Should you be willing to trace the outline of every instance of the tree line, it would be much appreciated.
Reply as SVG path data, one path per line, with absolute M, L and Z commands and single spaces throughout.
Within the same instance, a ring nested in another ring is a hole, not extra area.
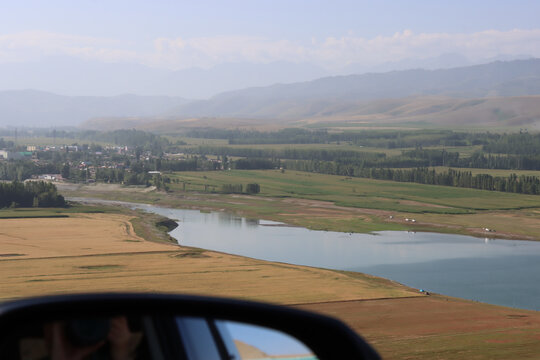
M 497 191 L 536 195 L 540 194 L 540 178 L 533 176 L 519 176 L 512 174 L 507 177 L 494 176 L 487 174 L 480 174 L 474 175 L 469 171 L 465 171 L 450 169 L 443 171 L 438 171 L 426 167 L 409 169 L 373 168 L 368 168 L 352 166 L 349 164 L 341 164 L 336 162 L 314 161 L 289 160 L 282 163 L 284 168 L 293 170 L 313 172 L 335 175 L 376 179 L 379 180 L 388 180 L 400 182 L 411 182 L 423 184 L 450 186 L 484 190 Z
M 444 149 L 424 149 L 420 147 L 413 150 L 403 150 L 399 156 L 388 156 L 384 153 L 352 150 L 326 149 L 298 149 L 292 148 L 274 149 L 240 148 L 224 146 L 199 146 L 186 149 L 186 152 L 203 156 L 212 155 L 223 157 L 231 156 L 261 159 L 266 158 L 271 160 L 275 163 L 281 160 L 305 160 L 336 161 L 343 164 L 365 167 L 398 168 L 442 166 L 465 168 L 473 168 L 519 170 L 540 170 L 540 155 L 518 155 L 487 154 L 482 151 L 475 152 L 468 157 L 463 157 L 456 151 L 448 151 Z
M 233 156 L 251 158 L 289 159 L 298 159 L 307 160 L 316 159 L 328 161 L 332 161 L 342 158 L 352 158 L 368 160 L 386 159 L 386 154 L 381 152 L 372 152 L 353 150 L 325 149 L 319 149 L 315 148 L 311 149 L 286 148 L 278 149 L 262 149 L 245 147 L 239 148 L 235 147 L 200 145 L 202 146 L 184 149 L 187 153 L 203 155 Z
M 487 151 L 502 153 L 514 153 L 521 143 L 528 143 L 527 137 L 538 139 L 537 135 L 531 135 L 526 132 L 522 132 L 518 134 L 478 133 L 471 133 L 448 130 L 425 129 L 419 130 L 380 130 L 335 132 L 324 129 L 317 129 L 287 128 L 276 131 L 263 131 L 236 129 L 197 128 L 186 131 L 182 134 L 187 137 L 228 140 L 228 144 L 314 144 L 346 142 L 357 145 L 385 148 L 401 148 L 423 146 L 447 146 L 496 145 L 491 150 L 485 149 Z M 503 150 L 502 146 L 507 146 Z

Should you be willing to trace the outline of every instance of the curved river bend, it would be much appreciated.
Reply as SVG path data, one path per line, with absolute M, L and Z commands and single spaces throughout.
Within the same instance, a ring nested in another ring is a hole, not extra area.
M 481 239 L 467 236 L 431 233 L 414 233 L 390 231 L 379 232 L 375 234 L 354 234 L 311 230 L 263 220 L 252 220 L 221 212 L 202 213 L 196 210 L 173 209 L 141 204 L 129 204 L 129 206 L 165 216 L 177 221 L 180 225 L 170 233 L 180 244 L 272 261 L 326 268 L 362 272 L 394 280 L 412 287 L 452 296 L 506 306 L 535 310 L 540 310 L 540 242 L 509 240 Z

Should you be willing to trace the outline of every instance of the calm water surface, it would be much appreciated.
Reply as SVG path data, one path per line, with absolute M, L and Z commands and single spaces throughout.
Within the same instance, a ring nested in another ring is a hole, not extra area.
M 466 236 L 430 233 L 414 233 L 390 231 L 379 232 L 375 234 L 353 234 L 310 230 L 297 227 L 289 227 L 270 221 L 246 219 L 222 212 L 203 213 L 193 210 L 170 209 L 147 205 L 137 205 L 133 206 L 177 220 L 180 226 L 170 233 L 182 245 L 204 248 L 266 260 L 334 269 L 363 272 L 394 280 L 412 287 L 443 294 L 495 304 L 535 310 L 540 310 L 540 242 L 509 240 L 482 239 Z

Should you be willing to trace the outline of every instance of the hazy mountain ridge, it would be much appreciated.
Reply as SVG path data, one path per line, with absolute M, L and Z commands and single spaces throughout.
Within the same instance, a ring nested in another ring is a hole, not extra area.
M 88 119 L 101 116 L 149 116 L 158 114 L 188 101 L 181 98 L 151 96 L 123 95 L 108 97 L 98 97 L 86 96 L 72 97 L 34 90 L 16 90 L 12 91 L 0 91 L 0 125 L 19 126 L 76 126 Z
M 498 126 L 524 127 L 534 130 L 540 130 L 540 95 L 530 96 L 463 99 L 447 97 L 414 97 L 395 99 L 384 99 L 367 102 L 357 102 L 353 101 L 336 103 L 321 102 L 304 111 L 313 115 L 299 119 L 279 119 L 210 117 L 192 118 L 171 117 L 105 118 L 96 118 L 84 123 L 83 127 L 90 129 L 104 129 L 111 130 L 125 128 L 135 128 L 162 134 L 182 132 L 189 128 L 215 127 L 220 128 L 254 128 L 271 130 L 293 126 L 340 127 L 348 123 L 348 127 L 361 127 L 371 124 L 378 124 L 421 123 L 444 127 L 453 126 Z
M 8 63 L 0 64 L 0 90 L 35 89 L 70 96 L 87 96 L 91 95 L 110 96 L 127 93 L 148 96 L 176 96 L 194 99 L 205 99 L 222 92 L 254 86 L 263 86 L 283 82 L 293 82 L 311 80 L 330 75 L 327 71 L 314 65 L 305 63 L 275 62 L 262 64 L 246 63 L 223 63 L 208 69 L 194 67 L 180 70 L 159 69 L 137 64 L 115 63 L 103 63 L 59 57 L 50 57 L 31 63 Z
M 218 116 L 237 117 L 285 118 L 296 119 L 317 116 L 327 104 L 326 108 L 334 106 L 350 106 L 350 102 L 367 102 L 380 99 L 403 98 L 414 96 L 445 96 L 463 98 L 472 98 L 533 95 L 540 94 L 540 59 L 501 62 L 450 69 L 436 70 L 412 70 L 328 77 L 306 82 L 290 84 L 279 84 L 267 87 L 251 88 L 219 94 L 208 100 L 196 101 L 178 107 L 169 114 L 184 117 Z M 326 109 L 326 115 L 331 115 Z
M 503 97 L 464 99 L 441 97 L 421 97 L 398 99 L 387 99 L 374 101 L 369 103 L 352 106 L 347 110 L 340 112 L 338 116 L 328 116 L 318 115 L 302 122 L 330 121 L 335 120 L 356 123 L 392 123 L 415 122 L 451 126 L 526 126 L 540 124 L 540 95 L 535 96 Z
M 83 125 L 92 128 L 103 126 L 118 128 L 113 121 L 128 127 L 144 127 L 150 129 L 159 122 L 159 129 L 166 129 L 168 120 L 177 127 L 199 124 L 225 126 L 224 118 L 239 126 L 269 124 L 291 124 L 304 121 L 349 120 L 370 122 L 379 121 L 425 121 L 431 123 L 455 122 L 459 123 L 465 118 L 470 122 L 486 124 L 524 124 L 533 123 L 540 118 L 536 95 L 540 95 L 540 59 L 501 62 L 442 70 L 413 70 L 328 77 L 306 82 L 283 84 L 225 92 L 203 101 L 190 101 L 177 97 L 124 95 L 109 97 L 96 97 L 86 96 L 72 97 L 31 90 L 9 91 L 0 91 L 0 125 L 23 126 L 48 126 L 77 125 L 92 118 L 100 118 Z

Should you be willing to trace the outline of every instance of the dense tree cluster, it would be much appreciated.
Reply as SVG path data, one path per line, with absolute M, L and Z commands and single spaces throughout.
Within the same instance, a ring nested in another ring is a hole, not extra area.
M 260 192 L 260 185 L 257 183 L 250 183 L 246 185 L 246 193 L 251 194 L 256 194 Z
M 0 180 L 22 181 L 29 178 L 33 175 L 45 174 L 50 173 L 58 173 L 60 172 L 57 165 L 49 163 L 41 164 L 36 164 L 30 161 L 2 161 L 0 164 Z
M 170 142 L 165 138 L 148 132 L 132 129 L 130 130 L 118 130 L 106 132 L 88 131 L 84 131 L 79 133 L 75 133 L 75 135 L 78 139 L 83 140 L 97 141 L 109 143 L 121 146 L 135 147 L 139 147 L 144 151 L 149 151 L 153 154 L 159 155 L 165 151 L 170 144 Z
M 244 188 L 243 184 L 223 184 L 220 188 L 220 192 L 230 194 L 230 193 L 237 194 L 243 193 Z M 252 195 L 257 194 L 260 192 L 260 185 L 257 183 L 250 183 L 245 186 L 245 193 L 250 194 Z
M 0 183 L 0 208 L 11 207 L 62 207 L 66 205 L 65 200 L 62 195 L 58 194 L 55 185 L 50 183 L 41 181 L 35 182 L 29 182 L 23 183 L 16 181 L 15 182 L 5 183 Z
M 505 134 L 493 139 L 488 143 L 483 146 L 483 150 L 490 153 L 509 154 L 534 155 L 540 155 L 540 134 L 518 133 L 520 134 Z
M 243 185 L 241 184 L 223 184 L 221 187 L 220 192 L 225 193 L 242 193 L 243 189 Z
M 196 171 L 198 168 L 198 160 L 197 157 L 185 160 L 162 160 L 157 163 L 156 170 L 161 171 Z
M 252 158 L 246 159 L 239 159 L 231 163 L 235 169 L 247 170 L 264 169 L 272 169 L 276 167 L 276 163 L 270 160 L 266 159 Z

